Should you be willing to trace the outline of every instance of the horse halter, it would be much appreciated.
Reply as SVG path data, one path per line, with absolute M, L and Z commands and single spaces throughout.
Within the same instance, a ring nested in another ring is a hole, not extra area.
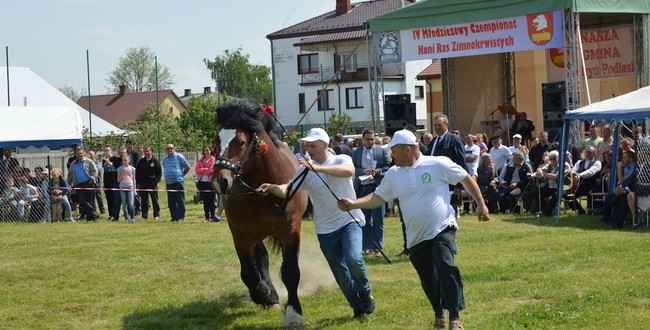
M 263 143 L 256 133 L 252 133 L 249 145 L 241 159 L 235 163 L 233 163 L 229 160 L 225 158 L 221 157 L 215 161 L 214 166 L 223 169 L 227 169 L 233 172 L 233 184 L 238 181 L 246 188 L 250 191 L 235 195 L 244 195 L 256 193 L 256 189 L 251 187 L 242 179 L 242 165 L 248 158 L 251 152 L 258 144 Z

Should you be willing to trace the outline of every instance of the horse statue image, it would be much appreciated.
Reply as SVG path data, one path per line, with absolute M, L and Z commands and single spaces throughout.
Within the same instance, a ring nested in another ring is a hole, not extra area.
M 288 298 L 284 318 L 285 329 L 302 329 L 304 325 L 302 310 L 297 293 L 300 276 L 298 260 L 302 214 L 307 204 L 307 197 L 305 193 L 296 193 L 283 200 L 272 196 L 263 197 L 257 194 L 256 188 L 263 183 L 267 182 L 280 184 L 289 182 L 296 170 L 299 164 L 295 156 L 273 133 L 275 122 L 262 106 L 252 101 L 239 99 L 223 104 L 217 108 L 216 123 L 225 129 L 235 129 L 235 136 L 228 143 L 221 158 L 216 159 L 212 182 L 217 192 L 222 194 L 229 227 L 232 234 L 236 252 L 241 266 L 241 278 L 248 289 L 252 301 L 265 307 L 279 305 L 279 298 L 269 275 L 269 254 L 264 243 L 265 238 L 277 250 L 282 252 L 281 278 L 288 292 Z

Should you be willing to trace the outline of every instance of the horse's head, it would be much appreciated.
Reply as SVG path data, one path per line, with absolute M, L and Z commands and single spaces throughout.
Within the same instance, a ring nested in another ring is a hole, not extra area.
M 231 194 L 234 183 L 238 180 L 245 186 L 250 189 L 254 188 L 247 185 L 241 178 L 242 173 L 253 170 L 254 164 L 253 159 L 259 154 L 266 152 L 269 148 L 264 141 L 255 134 L 251 134 L 242 130 L 236 130 L 235 137 L 228 143 L 223 156 L 215 161 L 212 182 L 216 191 L 220 194 Z

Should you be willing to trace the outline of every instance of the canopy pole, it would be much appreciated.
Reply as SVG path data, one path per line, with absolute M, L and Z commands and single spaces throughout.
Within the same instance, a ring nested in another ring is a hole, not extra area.
M 8 46 L 6 46 L 6 69 L 7 91 L 7 106 L 10 106 L 10 86 L 9 59 Z
M 94 148 L 93 143 L 93 138 L 92 121 L 92 117 L 91 96 L 91 92 L 90 77 L 89 56 L 89 50 L 86 51 L 87 65 L 87 75 L 88 97 L 88 101 L 89 123 L 90 145 L 91 148 Z
M 580 13 L 576 13 L 576 37 L 578 40 L 578 44 L 581 63 L 582 70 L 583 72 L 584 84 L 587 97 L 587 105 L 591 104 L 590 92 L 588 78 L 586 69 L 586 65 L 584 56 L 583 45 L 581 36 L 580 19 Z

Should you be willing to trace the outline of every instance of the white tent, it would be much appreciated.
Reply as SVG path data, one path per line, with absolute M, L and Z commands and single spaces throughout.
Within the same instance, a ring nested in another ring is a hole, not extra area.
M 0 132 L 0 147 L 42 147 L 46 146 L 53 147 L 64 147 L 82 143 L 82 123 L 79 113 L 75 107 L 59 107 L 13 106 L 11 107 L 0 107 L 0 113 L 5 124 Z
M 90 130 L 92 122 L 92 132 L 93 136 L 103 136 L 112 134 L 121 135 L 125 134 L 125 132 L 99 117 L 94 115 L 89 116 L 89 112 L 85 109 L 81 107 L 28 68 L 9 67 L 9 88 L 10 106 L 69 107 L 74 107 L 78 112 L 83 124 L 83 128 Z M 0 67 L 0 105 L 4 106 L 8 106 L 7 83 L 7 67 Z M 12 124 L 3 120 L 8 126 Z

